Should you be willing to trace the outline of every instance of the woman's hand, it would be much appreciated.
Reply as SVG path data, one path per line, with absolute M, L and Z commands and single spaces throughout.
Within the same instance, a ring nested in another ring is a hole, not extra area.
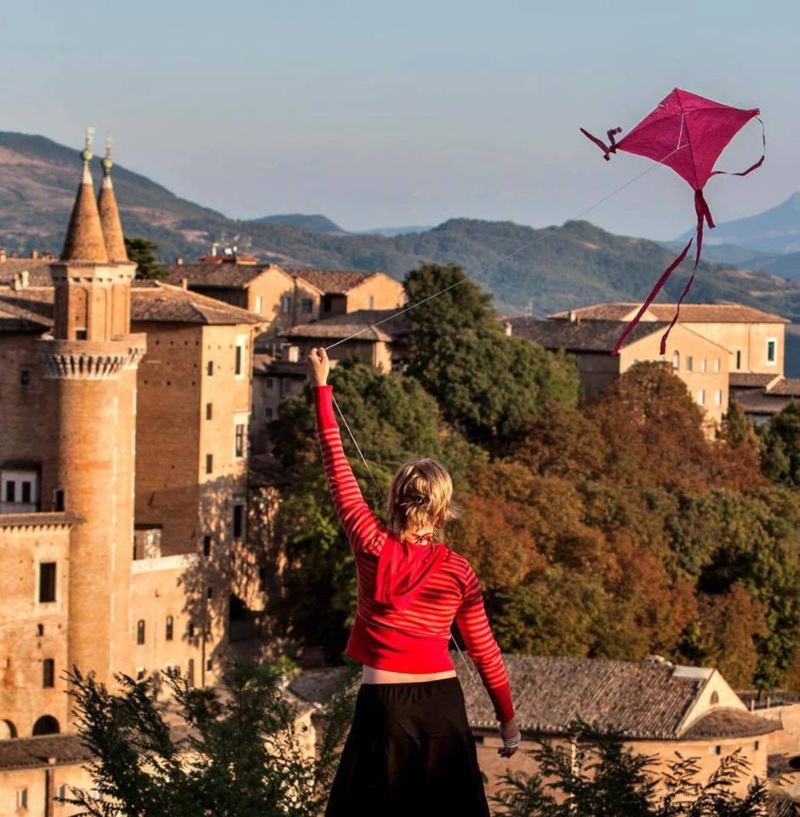
M 313 387 L 326 385 L 330 369 L 330 362 L 325 348 L 316 348 L 311 350 L 307 360 L 307 371 L 310 382 Z
M 500 724 L 500 735 L 503 741 L 503 746 L 498 749 L 498 753 L 501 757 L 508 758 L 515 754 L 521 741 L 521 734 L 514 719 L 509 720 Z

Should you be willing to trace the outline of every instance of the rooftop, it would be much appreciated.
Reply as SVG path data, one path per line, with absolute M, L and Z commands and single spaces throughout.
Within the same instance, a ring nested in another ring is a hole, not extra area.
M 788 319 L 750 307 L 738 304 L 683 304 L 680 308 L 679 323 L 791 323 Z M 556 319 L 569 319 L 572 314 L 583 320 L 601 320 L 628 321 L 632 319 L 640 307 L 639 303 L 623 303 L 618 302 L 594 305 L 565 312 L 555 313 L 549 317 Z M 642 317 L 641 321 L 671 321 L 679 305 L 672 303 L 653 303 Z
M 60 734 L 0 741 L 0 769 L 11 769 L 49 765 L 50 759 L 54 759 L 56 764 L 76 764 L 88 762 L 92 757 L 79 736 Z
M 292 327 L 279 333 L 279 337 L 292 338 L 344 339 L 359 333 L 353 340 L 391 342 L 408 331 L 408 320 L 404 314 L 398 314 L 396 310 L 360 310 Z
M 344 294 L 377 273 L 371 272 L 348 270 L 331 270 L 310 268 L 308 269 L 289 269 L 285 271 L 292 275 L 296 275 L 326 294 Z
M 131 322 L 160 322 L 193 323 L 209 325 L 258 324 L 264 323 L 264 319 L 256 314 L 209 297 L 166 284 L 141 288 L 137 287 L 132 288 L 131 305 Z
M 233 263 L 225 263 L 221 261 L 192 264 L 170 265 L 168 282 L 175 285 L 180 285 L 183 279 L 187 279 L 190 285 L 212 288 L 247 288 L 253 281 L 266 272 L 271 270 L 283 273 L 282 269 L 274 265 L 241 265 Z
M 729 385 L 731 388 L 754 389 L 764 389 L 772 382 L 781 378 L 776 374 L 762 374 L 746 372 L 731 372 L 729 375 Z
M 513 335 L 531 341 L 549 349 L 563 349 L 570 351 L 610 353 L 615 346 L 624 327 L 623 322 L 616 320 L 600 320 L 592 319 L 576 321 L 552 319 L 540 319 L 529 317 L 512 317 L 505 321 L 511 325 Z M 656 333 L 661 333 L 669 326 L 668 322 L 643 321 L 636 325 L 627 337 L 626 345 Z

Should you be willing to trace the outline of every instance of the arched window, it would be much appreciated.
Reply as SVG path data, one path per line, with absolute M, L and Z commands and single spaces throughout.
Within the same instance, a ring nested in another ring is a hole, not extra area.
M 137 624 L 137 644 L 141 645 L 145 644 L 145 620 L 139 620 Z
M 17 738 L 18 736 L 17 730 L 13 722 L 7 720 L 0 720 L 0 740 L 13 739 Z
M 166 619 L 166 625 L 165 640 L 169 641 L 173 640 L 174 634 L 174 621 L 173 616 L 168 616 Z
M 34 725 L 33 732 L 33 736 L 49 735 L 61 733 L 58 721 L 53 716 L 46 715 L 39 718 Z
M 710 704 L 715 705 L 719 703 L 719 695 L 717 691 L 714 691 L 711 696 L 710 700 Z

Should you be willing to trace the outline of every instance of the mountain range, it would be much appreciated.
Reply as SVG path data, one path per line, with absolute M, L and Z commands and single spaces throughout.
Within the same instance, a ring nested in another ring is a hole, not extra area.
M 614 235 L 585 222 L 569 222 L 560 227 L 538 229 L 514 223 L 455 218 L 433 228 L 389 228 L 373 234 L 349 234 L 324 215 L 291 214 L 239 221 L 181 198 L 147 178 L 116 165 L 113 176 L 125 233 L 154 240 L 165 262 L 180 256 L 190 260 L 210 252 L 212 243 L 235 244 L 238 250 L 285 266 L 380 270 L 399 278 L 422 262 L 456 263 L 494 295 L 499 309 L 504 312 L 542 314 L 603 301 L 640 301 L 675 254 L 671 249 L 652 241 Z M 0 131 L 0 243 L 9 253 L 26 254 L 34 250 L 59 253 L 79 176 L 78 152 L 40 136 Z M 739 260 L 724 265 L 701 263 L 691 296 L 692 301 L 735 301 L 800 319 L 800 284 L 743 267 L 757 265 L 783 265 L 785 277 L 793 277 L 792 253 L 777 255 L 778 243 L 763 243 L 768 233 L 776 231 L 766 213 L 758 224 L 741 223 L 732 233 L 721 224 L 717 235 L 727 240 L 727 254 L 736 253 Z M 689 272 L 685 264 L 666 285 L 663 300 L 677 300 Z M 800 194 L 778 207 L 784 238 L 790 243 L 792 206 L 797 210 Z

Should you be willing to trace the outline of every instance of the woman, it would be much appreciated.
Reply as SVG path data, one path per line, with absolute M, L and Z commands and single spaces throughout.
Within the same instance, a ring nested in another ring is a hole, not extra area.
M 498 751 L 504 758 L 513 755 L 520 742 L 505 667 L 487 620 L 477 578 L 466 560 L 437 541 L 435 535 L 453 515 L 451 477 L 436 460 L 414 460 L 400 467 L 390 487 L 388 528 L 375 517 L 365 502 L 343 450 L 328 380 L 330 365 L 325 349 L 313 349 L 308 359 L 308 371 L 314 397 L 322 459 L 336 510 L 354 553 L 357 567 L 357 611 L 346 654 L 364 664 L 351 732 L 346 741 L 326 811 L 327 817 L 348 817 L 450 814 L 466 817 L 485 817 L 489 814 L 474 743 L 466 718 L 463 696 L 449 652 L 450 629 L 454 620 L 492 700 L 505 746 Z

